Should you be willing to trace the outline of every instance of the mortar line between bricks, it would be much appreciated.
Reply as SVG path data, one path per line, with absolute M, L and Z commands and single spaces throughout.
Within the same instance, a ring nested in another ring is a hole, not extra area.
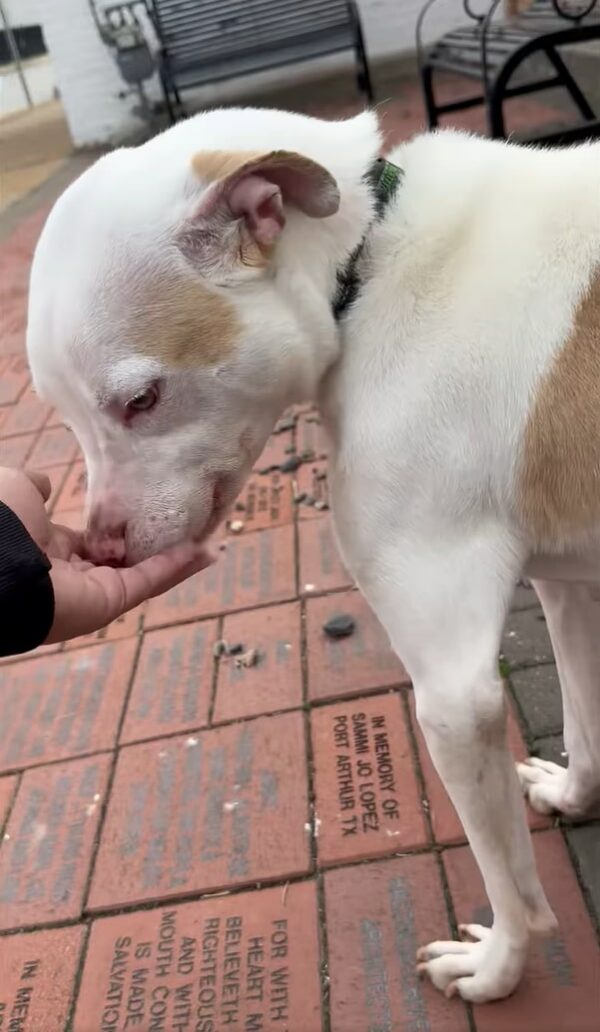
M 330 1032 L 331 1026 L 331 1003 L 329 963 L 329 948 L 324 879 L 324 873 L 318 872 L 316 881 L 317 901 L 318 930 L 320 961 L 320 973 L 322 1008 L 322 1032 Z
M 213 729 L 233 726 L 268 717 L 273 717 L 314 708 L 319 709 L 345 701 L 352 701 L 363 697 L 368 698 L 378 695 L 391 694 L 409 688 L 404 685 L 371 687 L 357 692 L 336 694 L 330 698 L 310 700 L 290 707 L 241 716 L 214 722 L 210 726 L 206 724 L 184 728 L 117 743 L 116 745 L 83 753 L 78 753 L 53 759 L 5 769 L 0 772 L 0 777 L 23 774 L 27 771 L 111 753 L 135 746 L 208 731 Z
M 25 774 L 29 771 L 38 769 L 42 767 L 52 767 L 57 765 L 85 759 L 109 754 L 114 751 L 115 746 L 107 746 L 106 748 L 68 755 L 16 767 L 3 769 L 0 772 L 1 777 L 21 774 Z
M 329 971 L 328 940 L 321 877 L 318 871 L 318 820 L 315 778 L 314 748 L 312 737 L 311 710 L 309 699 L 309 679 L 306 604 L 304 600 L 300 600 L 300 625 L 302 693 L 303 703 L 303 715 L 305 731 L 305 755 L 311 831 L 310 835 L 311 865 L 312 869 L 317 872 L 316 884 L 317 900 L 317 931 L 319 950 L 319 975 L 321 998 L 322 1032 L 329 1032 L 330 1026 L 329 997 Z
M 533 739 L 530 733 L 523 709 L 516 693 L 513 688 L 512 681 L 512 670 L 507 676 L 502 678 L 508 695 L 514 711 L 516 715 L 518 724 L 527 748 L 527 752 L 530 753 Z
M 427 792 L 425 780 L 421 766 L 416 735 L 412 723 L 407 691 L 399 690 L 400 702 L 412 756 L 412 766 L 418 786 L 421 802 L 424 814 L 428 837 L 431 844 L 436 844 L 431 817 L 429 797 Z
M 140 633 L 137 646 L 118 724 L 116 731 L 116 746 L 112 751 L 112 761 L 110 767 L 105 795 L 101 808 L 95 837 L 90 857 L 90 863 L 82 897 L 82 903 L 81 914 L 85 913 L 90 892 L 106 816 L 112 793 L 118 759 L 120 754 L 118 746 L 124 723 L 139 663 L 143 642 L 143 634 Z
M 220 658 L 213 652 L 213 665 L 211 683 L 211 695 L 207 715 L 207 724 L 208 728 L 213 727 L 213 722 L 218 686 L 218 681 L 220 669 Z M 224 625 L 225 617 L 222 613 L 217 619 L 217 640 L 223 639 L 224 633 Z
M 178 627 L 214 619 L 220 616 L 225 616 L 272 607 L 285 605 L 303 598 L 307 599 L 318 598 L 346 593 L 357 590 L 355 586 L 342 585 L 331 588 L 317 589 L 308 593 L 302 593 L 298 589 L 282 598 L 270 600 L 261 600 L 224 610 L 215 609 L 208 612 L 171 621 L 153 623 L 149 625 L 145 622 L 144 631 L 147 633 L 176 626 Z M 264 533 L 264 531 L 256 531 L 252 533 Z
M 374 696 L 392 694 L 407 686 L 396 685 L 366 689 L 348 694 L 337 695 L 327 699 L 302 701 L 297 704 L 277 709 L 214 721 L 210 724 L 204 724 L 158 733 L 144 737 L 121 742 L 116 747 L 119 751 L 132 746 L 167 740 L 186 735 L 192 735 L 216 729 L 239 725 L 265 718 L 281 716 L 287 713 L 300 712 L 314 708 L 319 709 L 345 701 L 353 701 L 362 698 L 370 698 Z
M 71 994 L 67 1016 L 64 1027 L 64 1032 L 72 1032 L 76 1008 L 82 981 L 85 964 L 87 957 L 91 932 L 91 923 L 86 921 L 83 925 L 85 930 L 77 968 Z
M 30 926 L 19 926 L 0 930 L 0 940 L 19 934 L 27 934 L 37 931 L 77 926 L 92 921 L 143 911 L 151 911 L 166 906 L 172 907 L 194 902 L 206 902 L 210 900 L 270 889 L 311 882 L 327 873 L 350 868 L 368 866 L 408 856 L 439 855 L 468 846 L 468 842 L 464 841 L 442 844 L 430 844 L 404 849 L 400 852 L 374 856 L 352 861 L 339 861 L 317 870 L 287 876 L 279 876 L 214 890 L 194 890 L 178 895 L 165 895 L 152 899 L 128 903 L 119 902 L 92 910 L 86 910 L 81 916 L 38 923 Z M 534 835 L 544 835 L 555 829 L 539 828 L 532 831 Z
M 17 781 L 7 807 L 4 820 L 0 824 L 0 846 L 4 840 L 4 836 L 7 830 L 10 818 L 15 806 L 18 793 L 22 783 L 22 773 L 16 774 Z
M 452 938 L 457 940 L 459 939 L 458 928 L 458 924 L 452 896 L 443 861 L 443 857 L 441 852 L 437 852 L 435 856 L 435 860 L 441 885 L 447 916 L 451 931 Z M 461 998 L 466 1015 L 469 1032 L 477 1032 L 474 1011 L 471 1004 Z

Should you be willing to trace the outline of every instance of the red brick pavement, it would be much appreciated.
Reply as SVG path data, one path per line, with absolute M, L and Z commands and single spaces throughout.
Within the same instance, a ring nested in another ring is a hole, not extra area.
M 302 405 L 293 412 L 293 425 L 273 435 L 233 515 L 243 527 L 226 535 L 220 564 L 95 635 L 0 664 L 0 1028 L 32 1032 L 74 1032 L 272 1030 L 298 1032 L 386 1030 L 587 1032 L 597 1028 L 599 955 L 588 913 L 560 832 L 541 819 L 531 818 L 542 875 L 561 922 L 561 933 L 534 953 L 523 986 L 512 1000 L 469 1013 L 460 1000 L 447 1001 L 414 975 L 416 945 L 449 932 L 457 920 L 482 919 L 485 898 L 459 823 L 427 755 L 415 721 L 408 677 L 337 555 L 328 510 L 325 439 L 315 410 Z M 23 350 L 27 273 L 32 249 L 46 213 L 42 209 L 22 222 L 0 250 L 0 462 L 19 466 L 34 463 L 50 472 L 54 518 L 72 526 L 83 521 L 84 473 L 76 443 L 56 414 L 31 394 Z M 419 127 L 420 118 L 411 98 L 387 106 L 387 137 L 399 138 Z M 357 623 L 353 636 L 333 643 L 322 631 L 325 620 L 338 613 L 350 613 Z M 255 664 L 214 647 L 220 641 L 256 652 Z M 294 453 L 304 464 L 292 474 L 273 470 Z M 513 713 L 509 733 L 516 752 L 525 748 Z M 523 119 L 535 109 L 523 103 L 516 113 Z

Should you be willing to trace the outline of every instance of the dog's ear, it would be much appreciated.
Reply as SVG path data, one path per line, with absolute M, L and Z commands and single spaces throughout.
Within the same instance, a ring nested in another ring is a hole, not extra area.
M 180 237 L 179 243 L 187 257 L 208 271 L 227 268 L 234 273 L 236 266 L 255 269 L 268 263 L 272 247 L 285 224 L 285 207 L 290 204 L 314 219 L 332 215 L 338 210 L 340 199 L 338 187 L 332 175 L 321 165 L 297 153 L 285 151 L 275 151 L 265 154 L 238 152 L 209 151 L 198 153 L 193 160 L 193 172 L 206 187 L 193 214 Z

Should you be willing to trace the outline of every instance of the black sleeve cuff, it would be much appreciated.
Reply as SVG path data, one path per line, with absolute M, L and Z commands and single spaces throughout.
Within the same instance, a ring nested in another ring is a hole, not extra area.
M 50 576 L 51 563 L 35 543 L 18 517 L 4 503 L 0 502 L 0 656 L 17 655 L 31 650 L 45 642 L 53 623 L 55 606 L 53 585 Z

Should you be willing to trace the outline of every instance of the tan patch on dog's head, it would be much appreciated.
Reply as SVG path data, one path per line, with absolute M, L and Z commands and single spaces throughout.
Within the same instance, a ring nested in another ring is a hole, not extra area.
M 192 168 L 199 177 L 210 182 L 215 182 L 225 178 L 236 172 L 249 163 L 257 161 L 264 155 L 257 151 L 233 151 L 215 150 L 198 152 L 192 157 Z
M 234 307 L 225 297 L 196 280 L 182 278 L 149 283 L 143 299 L 137 303 L 134 311 L 129 310 L 126 337 L 137 352 L 160 360 L 168 366 L 189 368 L 217 364 L 232 352 L 236 338 L 240 332 L 240 322 Z
M 597 275 L 578 307 L 571 334 L 540 386 L 526 429 L 523 460 L 520 478 L 520 508 L 527 529 L 538 546 L 557 546 L 573 535 L 591 529 L 600 523 L 600 275 Z

